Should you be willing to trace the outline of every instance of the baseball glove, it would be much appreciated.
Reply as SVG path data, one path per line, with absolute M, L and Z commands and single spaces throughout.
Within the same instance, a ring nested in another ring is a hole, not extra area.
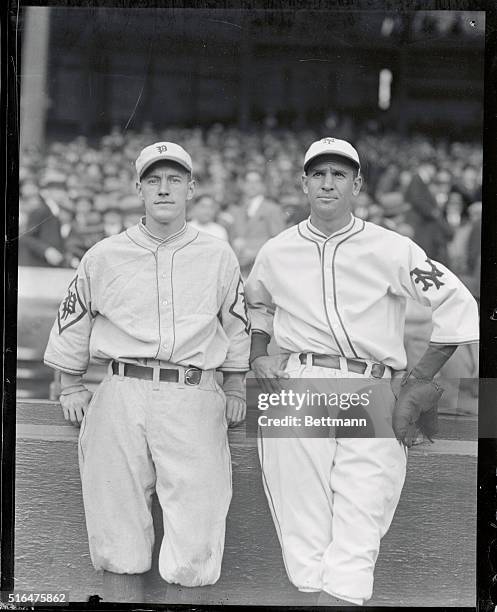
M 408 447 L 412 446 L 420 430 L 430 441 L 438 431 L 438 402 L 444 390 L 432 380 L 418 379 L 406 373 L 401 380 L 392 418 L 392 426 L 396 437 Z

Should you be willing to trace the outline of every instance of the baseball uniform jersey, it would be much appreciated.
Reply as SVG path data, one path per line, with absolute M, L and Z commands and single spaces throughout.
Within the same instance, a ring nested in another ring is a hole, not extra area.
M 354 604 L 362 604 L 372 596 L 374 570 L 381 539 L 390 526 L 404 483 L 407 452 L 392 433 L 391 419 L 395 398 L 388 382 L 393 371 L 406 368 L 406 355 L 403 343 L 406 303 L 409 297 L 432 308 L 433 326 L 431 342 L 445 344 L 475 343 L 478 338 L 478 318 L 477 305 L 469 292 L 446 267 L 429 259 L 420 247 L 408 238 L 352 216 L 347 226 L 327 237 L 306 219 L 265 243 L 258 255 L 246 284 L 246 296 L 253 328 L 274 337 L 281 352 L 290 354 L 285 370 L 301 386 L 315 387 L 317 379 L 326 378 L 334 392 L 372 390 L 374 398 L 369 408 L 378 422 L 387 423 L 390 433 L 363 437 L 312 438 L 297 434 L 292 437 L 271 437 L 260 427 L 258 445 L 265 491 L 278 535 L 289 580 L 301 591 L 323 591 Z M 315 366 L 309 354 L 339 356 L 339 369 Z M 374 363 L 387 365 L 381 379 L 371 379 Z M 365 373 L 349 370 L 347 358 L 364 363 Z
M 224 543 L 225 521 L 231 497 L 231 464 L 227 438 L 226 399 L 214 371 L 241 372 L 248 370 L 249 328 L 238 262 L 229 245 L 185 224 L 181 230 L 164 240 L 151 235 L 142 222 L 120 234 L 101 241 L 85 254 L 58 312 L 45 353 L 45 364 L 69 374 L 83 374 L 90 360 L 109 364 L 108 374 L 94 394 L 84 416 L 79 437 L 79 459 L 91 557 L 95 568 L 120 573 L 141 574 L 150 568 L 154 537 L 150 507 L 152 493 L 155 488 L 163 511 L 164 535 L 158 566 L 163 579 L 189 587 L 211 584 L 219 578 Z M 148 366 L 153 373 L 150 381 L 124 374 L 126 365 Z M 190 384 L 185 372 L 193 367 L 203 371 L 198 384 Z M 177 380 L 163 381 L 160 368 L 176 370 Z

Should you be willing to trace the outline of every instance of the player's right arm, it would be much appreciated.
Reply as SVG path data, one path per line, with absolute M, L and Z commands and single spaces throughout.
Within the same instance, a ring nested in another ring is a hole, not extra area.
M 65 418 L 76 424 L 81 422 L 92 395 L 82 382 L 82 375 L 86 372 L 89 361 L 89 346 L 92 323 L 94 316 L 92 312 L 91 286 L 90 282 L 91 266 L 89 258 L 85 256 L 77 269 L 75 278 L 71 282 L 57 312 L 57 317 L 51 330 L 44 356 L 44 363 L 50 367 L 61 372 L 61 389 L 60 402 Z
M 82 421 L 88 407 L 92 394 L 82 382 L 82 377 L 78 375 L 72 375 L 61 371 L 61 387 L 60 402 L 65 419 L 79 425 Z
M 285 371 L 284 366 L 288 358 L 287 354 L 268 355 L 267 347 L 273 334 L 273 321 L 275 308 L 270 289 L 270 277 L 266 263 L 266 250 L 263 246 L 257 257 L 251 272 L 246 282 L 245 291 L 249 314 L 252 324 L 251 348 L 249 362 L 252 370 L 265 392 L 277 392 L 282 389 L 278 379 L 290 377 Z

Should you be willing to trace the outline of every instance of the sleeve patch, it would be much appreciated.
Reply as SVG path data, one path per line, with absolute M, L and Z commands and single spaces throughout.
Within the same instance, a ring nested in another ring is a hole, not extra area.
M 410 274 L 416 284 L 422 283 L 422 291 L 425 292 L 430 288 L 435 287 L 438 291 L 445 283 L 439 279 L 444 276 L 444 273 L 439 270 L 431 260 L 427 257 L 426 261 L 432 269 L 428 270 L 421 269 L 417 267 L 411 270 Z
M 230 306 L 229 311 L 233 316 L 241 320 L 245 327 L 245 331 L 249 336 L 251 326 L 248 317 L 247 305 L 245 299 L 243 281 L 240 275 L 236 291 L 236 296 L 234 301 L 232 305 Z
M 59 308 L 57 318 L 59 333 L 60 336 L 63 331 L 80 320 L 87 313 L 87 309 L 84 303 L 81 299 L 77 286 L 77 277 L 75 277 L 68 287 L 67 295 L 62 302 Z

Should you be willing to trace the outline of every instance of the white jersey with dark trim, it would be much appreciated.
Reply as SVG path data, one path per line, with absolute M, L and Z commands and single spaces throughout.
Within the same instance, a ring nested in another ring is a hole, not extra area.
M 83 374 L 87 369 L 90 358 L 97 363 L 105 363 L 112 359 L 127 361 L 154 359 L 207 370 L 217 368 L 226 371 L 247 371 L 250 340 L 250 326 L 247 316 L 243 283 L 235 254 L 227 243 L 186 225 L 177 233 L 164 240 L 152 236 L 141 222 L 121 234 L 104 239 L 91 248 L 84 256 L 61 304 L 49 340 L 44 359 L 46 365 L 73 374 Z
M 477 304 L 471 294 L 456 276 L 440 263 L 429 259 L 424 251 L 407 237 L 352 216 L 347 226 L 327 237 L 306 220 L 290 228 L 268 241 L 260 250 L 246 284 L 245 291 L 253 330 L 263 331 L 273 337 L 283 351 L 341 355 L 351 358 L 372 359 L 397 369 L 405 369 L 407 361 L 403 340 L 407 299 L 411 298 L 432 309 L 433 328 L 431 342 L 447 344 L 477 343 L 479 335 Z

